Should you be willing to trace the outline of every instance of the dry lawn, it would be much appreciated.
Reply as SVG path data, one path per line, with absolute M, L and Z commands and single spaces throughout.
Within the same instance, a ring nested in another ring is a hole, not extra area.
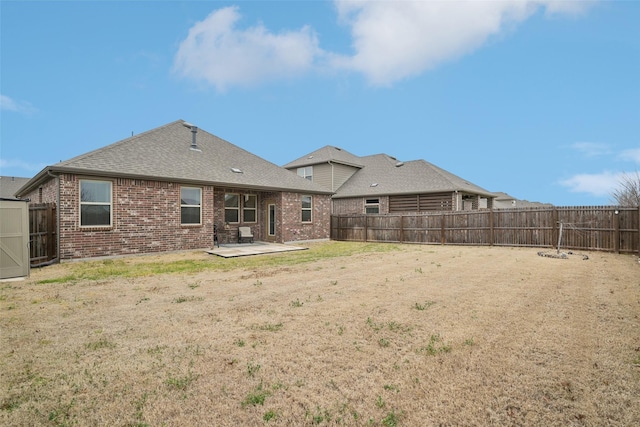
M 640 265 L 634 256 L 590 252 L 588 261 L 575 256 L 565 260 L 540 257 L 535 249 L 361 244 L 328 242 L 311 245 L 310 250 L 241 260 L 226 260 L 198 252 L 63 264 L 32 271 L 28 281 L 0 283 L 0 424 L 10 426 L 52 425 L 131 426 L 263 426 L 336 425 L 409 426 L 453 425 L 618 426 L 640 425 Z M 148 264 L 156 266 L 185 260 L 198 261 L 200 267 L 180 273 L 80 278 L 76 271 L 102 266 Z M 312 253 L 334 248 L 353 254 L 313 260 Z

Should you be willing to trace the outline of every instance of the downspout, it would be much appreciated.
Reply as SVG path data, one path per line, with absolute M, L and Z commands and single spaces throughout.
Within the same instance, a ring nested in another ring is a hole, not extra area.
M 335 195 L 334 180 L 334 166 L 330 159 L 328 162 L 331 168 L 331 190 Z M 333 197 L 333 193 L 330 199 L 330 215 L 332 215 L 334 211 L 333 208 L 333 202 L 334 204 Z

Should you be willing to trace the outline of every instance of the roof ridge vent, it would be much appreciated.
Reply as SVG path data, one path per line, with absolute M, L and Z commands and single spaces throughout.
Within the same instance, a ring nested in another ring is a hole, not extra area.
M 395 165 L 395 167 L 400 167 L 404 165 L 404 162 L 402 161 L 398 161 Z

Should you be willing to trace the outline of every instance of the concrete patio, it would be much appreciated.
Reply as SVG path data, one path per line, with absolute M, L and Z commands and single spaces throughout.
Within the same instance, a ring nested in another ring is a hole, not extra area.
M 236 243 L 230 244 L 223 244 L 210 250 L 206 251 L 207 253 L 227 258 L 255 255 L 267 254 L 303 250 L 309 249 L 304 247 L 294 245 L 263 242 L 253 242 L 240 244 Z

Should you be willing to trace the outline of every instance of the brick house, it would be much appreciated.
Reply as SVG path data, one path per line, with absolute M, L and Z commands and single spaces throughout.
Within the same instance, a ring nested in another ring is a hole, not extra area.
M 359 157 L 335 146 L 326 146 L 282 166 L 334 193 L 332 200 L 331 214 L 375 214 L 492 209 L 494 194 L 474 184 L 424 160 L 400 161 L 391 156 L 381 154 Z
M 191 249 L 211 248 L 213 244 L 214 225 L 217 226 L 220 243 L 236 242 L 238 226 L 250 226 L 256 240 L 284 243 L 305 240 L 328 239 L 330 226 L 330 199 L 332 192 L 192 125 L 179 120 L 45 168 L 18 190 L 16 196 L 30 199 L 32 203 L 56 203 L 57 209 L 59 260 Z

